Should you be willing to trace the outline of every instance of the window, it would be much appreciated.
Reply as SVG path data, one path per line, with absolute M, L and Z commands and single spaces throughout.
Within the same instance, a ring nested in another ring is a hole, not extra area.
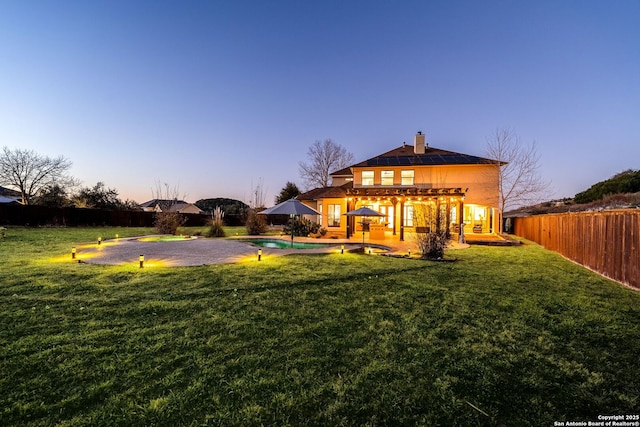
M 341 205 L 337 204 L 329 204 L 328 207 L 328 213 L 327 211 L 328 219 L 328 226 L 331 227 L 340 227 Z
M 404 226 L 411 227 L 415 226 L 414 225 L 414 206 L 412 205 L 405 205 L 404 210 Z
M 402 170 L 401 173 L 401 185 L 414 185 L 414 170 Z
M 388 185 L 390 186 L 394 184 L 394 171 L 390 170 L 383 170 L 381 173 L 381 185 Z
M 373 186 L 374 184 L 374 171 L 362 171 L 362 184 L 360 185 L 367 186 Z

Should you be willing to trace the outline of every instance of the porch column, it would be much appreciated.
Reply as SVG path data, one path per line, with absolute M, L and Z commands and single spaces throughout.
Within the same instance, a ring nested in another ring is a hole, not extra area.
M 404 215 L 404 201 L 402 198 L 400 201 L 400 216 L 399 214 L 400 222 L 400 235 L 399 239 L 400 241 L 404 241 L 404 222 L 405 224 Z
M 464 242 L 465 244 L 464 227 L 464 205 L 463 198 L 461 198 L 459 204 L 459 218 L 458 223 L 460 224 L 459 243 L 463 244 Z
M 396 236 L 397 224 L 398 220 L 397 207 L 397 199 L 393 198 L 390 201 L 392 205 L 394 210 L 393 223 L 393 228 L 392 235 Z
M 450 236 L 451 228 L 450 230 L 451 220 L 451 197 L 447 197 L 446 202 L 446 229 L 448 234 L 446 235 Z
M 346 225 L 346 239 L 349 239 L 352 233 L 351 226 L 351 219 L 350 215 L 345 217 Z M 344 212 L 348 212 L 353 209 L 352 208 L 352 204 L 350 202 L 348 198 L 347 197 L 346 206 L 346 211 Z

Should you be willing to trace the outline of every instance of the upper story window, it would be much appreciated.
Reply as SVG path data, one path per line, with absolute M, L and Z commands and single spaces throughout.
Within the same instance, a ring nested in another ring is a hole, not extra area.
M 401 173 L 401 185 L 414 185 L 414 170 L 402 170 Z
M 381 171 L 381 185 L 389 185 L 389 186 L 394 184 L 394 171 L 392 170 L 385 170 Z
M 366 186 L 373 186 L 374 184 L 374 171 L 362 171 L 362 181 L 361 185 Z

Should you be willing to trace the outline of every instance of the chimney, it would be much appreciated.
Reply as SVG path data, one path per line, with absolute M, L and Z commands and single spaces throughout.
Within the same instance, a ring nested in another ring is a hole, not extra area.
M 420 131 L 418 131 L 414 139 L 414 153 L 417 154 L 424 154 L 425 152 L 425 135 Z

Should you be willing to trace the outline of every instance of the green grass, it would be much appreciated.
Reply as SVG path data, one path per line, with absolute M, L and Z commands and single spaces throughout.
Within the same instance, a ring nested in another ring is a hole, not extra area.
M 509 425 L 552 425 L 555 420 L 595 420 L 598 414 L 636 414 L 640 405 L 640 294 L 600 277 L 534 244 L 508 248 L 474 247 L 449 253 L 458 262 L 444 263 L 351 254 L 286 256 L 233 265 L 147 269 L 71 263 L 69 247 L 102 236 L 146 234 L 151 229 L 10 229 L 0 243 L 0 425 L 163 425 Z

